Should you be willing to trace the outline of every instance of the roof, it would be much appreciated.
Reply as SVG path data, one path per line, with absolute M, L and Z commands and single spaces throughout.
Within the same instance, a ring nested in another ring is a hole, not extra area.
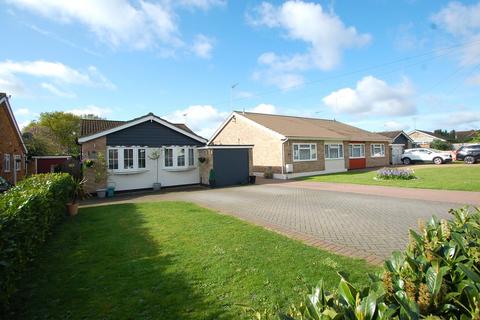
M 96 119 L 82 119 L 81 121 L 79 142 L 81 143 L 105 135 L 130 127 L 149 120 L 155 121 L 181 133 L 200 141 L 205 142 L 204 138 L 196 134 L 189 128 L 185 124 L 171 123 L 151 113 L 128 121 Z
M 7 97 L 6 93 L 0 92 L 0 107 L 5 104 L 5 106 L 13 124 L 15 128 L 21 143 L 25 153 L 29 152 L 28 151 L 24 142 L 20 128 L 19 128 L 10 105 L 8 95 Z
M 247 112 L 233 112 L 240 115 L 282 135 L 289 138 L 318 138 L 330 140 L 344 140 L 367 141 L 391 141 L 387 137 L 374 133 L 334 120 L 291 116 L 266 114 Z
M 393 140 L 395 140 L 398 136 L 402 134 L 409 140 L 413 142 L 413 141 L 409 136 L 409 135 L 402 130 L 398 130 L 394 131 L 388 131 L 378 132 L 376 133 L 387 137 Z
M 419 130 L 417 129 L 410 133 L 410 134 L 416 131 L 417 132 L 419 132 L 429 135 L 438 139 L 445 140 L 445 138 L 440 135 L 433 132 L 423 130 Z
M 466 131 L 455 131 L 456 139 L 460 140 L 464 140 L 469 139 L 475 137 L 477 133 L 479 133 L 480 131 L 473 130 L 470 130 Z

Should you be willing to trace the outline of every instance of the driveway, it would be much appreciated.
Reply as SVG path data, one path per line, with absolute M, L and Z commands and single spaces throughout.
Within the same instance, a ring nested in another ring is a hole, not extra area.
M 315 190 L 293 185 L 289 188 L 284 184 L 268 184 L 218 189 L 205 189 L 199 188 L 190 191 L 145 195 L 122 199 L 115 202 L 133 202 L 171 200 L 191 201 L 203 206 L 220 211 L 268 228 L 312 245 L 342 254 L 354 257 L 364 258 L 373 263 L 379 263 L 394 250 L 403 250 L 408 243 L 408 228 L 417 228 L 419 219 L 428 220 L 433 215 L 443 218 L 449 218 L 448 209 L 461 206 L 453 203 L 430 201 L 335 191 Z

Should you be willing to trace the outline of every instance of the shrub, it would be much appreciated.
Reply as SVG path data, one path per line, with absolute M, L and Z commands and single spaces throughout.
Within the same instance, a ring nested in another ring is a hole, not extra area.
M 45 174 L 35 175 L 21 182 L 0 197 L 0 315 L 7 310 L 9 300 L 17 288 L 17 283 L 28 263 L 34 257 L 54 226 L 65 214 L 65 204 L 71 198 L 73 179 L 67 174 Z
M 269 168 L 268 166 L 264 172 L 264 178 L 268 179 L 272 179 L 274 174 L 273 173 L 273 168 L 269 166 Z
M 377 179 L 386 180 L 407 180 L 416 179 L 416 177 L 414 171 L 410 169 L 388 168 L 383 168 L 379 170 L 378 169 L 376 177 Z
M 371 275 L 371 285 L 360 290 L 348 282 L 346 277 L 342 275 L 337 291 L 327 292 L 321 282 L 305 300 L 304 302 L 292 307 L 286 314 L 280 314 L 280 319 L 301 320 L 320 319 L 418 319 L 422 318 L 439 319 L 480 319 L 480 211 L 470 212 L 465 208 L 451 211 L 454 217 L 453 221 L 439 220 L 434 217 L 425 225 L 420 227 L 420 234 L 410 230 L 410 243 L 404 253 L 396 252 L 384 264 L 383 272 L 378 275 Z M 255 313 L 257 319 L 263 316 L 259 313 Z
M 438 150 L 453 150 L 453 147 L 451 143 L 447 141 L 443 141 L 438 139 L 434 139 L 430 144 L 430 148 Z

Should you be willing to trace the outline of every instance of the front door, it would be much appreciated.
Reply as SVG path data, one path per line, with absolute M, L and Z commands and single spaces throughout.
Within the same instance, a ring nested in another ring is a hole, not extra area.
M 404 149 L 404 145 L 395 144 L 393 145 L 392 146 L 392 163 L 393 165 L 400 164 L 402 163 L 401 158 Z

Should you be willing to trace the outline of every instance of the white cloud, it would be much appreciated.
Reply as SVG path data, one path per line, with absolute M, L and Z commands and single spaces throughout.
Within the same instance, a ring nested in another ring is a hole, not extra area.
M 410 127 L 409 125 L 404 123 L 392 120 L 393 121 L 388 121 L 384 123 L 384 126 L 385 130 L 390 131 L 403 130 L 405 131 L 409 129 Z
M 457 129 L 467 129 L 476 128 L 480 127 L 480 111 L 475 111 L 467 110 L 465 111 L 461 111 L 438 115 L 438 123 L 442 126 L 451 127 Z
M 197 134 L 206 138 L 209 138 L 224 120 L 228 116 L 228 112 L 224 112 L 217 109 L 210 105 L 192 105 L 185 109 L 175 111 L 163 117 L 167 120 L 174 123 L 184 123 Z
M 30 120 L 26 120 L 24 121 L 18 122 L 18 125 L 21 131 L 22 130 L 32 122 Z
M 471 76 L 466 79 L 466 83 L 470 85 L 476 86 L 480 86 L 480 74 L 476 74 Z
M 88 67 L 86 71 L 80 71 L 58 62 L 52 62 L 40 60 L 34 61 L 24 61 L 16 62 L 9 60 L 0 62 L 0 81 L 9 93 L 20 95 L 24 95 L 27 91 L 23 82 L 18 76 L 28 76 L 45 79 L 49 79 L 58 83 L 77 85 L 84 85 L 102 87 L 113 89 L 115 86 L 93 66 Z M 40 85 L 44 88 L 52 92 L 52 84 L 46 86 Z
M 454 37 L 456 42 L 460 39 L 467 43 L 462 49 L 462 55 L 459 62 L 463 65 L 472 65 L 480 62 L 480 46 L 471 43 L 480 41 L 480 3 L 473 4 L 469 5 L 458 2 L 450 2 L 450 3 L 432 16 L 431 19 L 436 25 Z
M 271 104 L 266 104 L 262 103 L 253 108 L 248 110 L 248 111 L 252 112 L 270 114 L 276 114 L 277 112 L 277 110 L 275 106 Z
M 180 4 L 186 7 L 204 9 L 202 10 L 207 10 L 215 6 L 223 6 L 226 4 L 226 0 L 179 0 Z
M 298 87 L 302 86 L 305 80 L 303 76 L 299 74 L 295 73 L 281 72 L 275 70 L 269 69 L 271 70 L 263 70 L 254 72 L 253 77 L 254 80 L 258 80 L 270 85 L 273 85 L 285 91 Z
M 77 96 L 75 94 L 70 92 L 64 91 L 58 88 L 54 85 L 50 83 L 41 83 L 40 86 L 51 93 L 57 96 L 67 98 L 73 98 Z
M 30 110 L 27 108 L 20 108 L 14 111 L 15 116 L 16 115 L 23 116 L 27 116 L 31 114 Z
M 289 55 L 280 55 L 270 52 L 262 54 L 259 58 L 259 64 L 271 70 L 273 74 L 280 75 L 285 72 L 302 71 L 313 68 L 324 70 L 330 70 L 340 64 L 343 51 L 350 48 L 366 46 L 371 40 L 371 35 L 358 33 L 355 27 L 347 27 L 339 17 L 330 11 L 325 11 L 321 4 L 301 1 L 288 1 L 277 7 L 265 1 L 255 8 L 254 12 L 247 16 L 247 21 L 254 26 L 265 26 L 271 28 L 279 28 L 285 31 L 288 39 L 305 42 L 308 46 L 305 53 Z
M 413 100 L 414 89 L 408 79 L 404 79 L 402 83 L 394 86 L 389 85 L 384 81 L 371 76 L 367 76 L 356 83 L 356 88 L 345 88 L 335 91 L 323 98 L 323 102 L 336 113 L 356 114 L 371 115 L 369 114 L 382 115 L 407 115 L 415 113 L 416 109 Z
M 200 34 L 195 37 L 195 39 L 192 48 L 193 53 L 197 56 L 201 58 L 207 59 L 211 58 L 211 54 L 214 46 L 215 41 L 214 39 L 201 34 Z
M 140 0 L 138 5 L 134 6 L 128 0 L 104 1 L 91 0 L 75 1 L 51 0 L 40 1 L 32 0 L 6 0 L 19 8 L 26 9 L 63 24 L 79 23 L 85 26 L 102 41 L 115 47 L 123 45 L 137 49 L 141 49 L 154 46 L 157 42 L 173 46 L 178 46 L 182 44 L 179 34 L 175 14 L 167 1 L 154 3 Z
M 99 117 L 104 117 L 113 112 L 110 108 L 96 106 L 94 105 L 88 105 L 83 107 L 79 108 L 70 109 L 65 111 L 73 114 L 81 116 L 82 115 L 88 115 L 90 114 L 95 115 Z

